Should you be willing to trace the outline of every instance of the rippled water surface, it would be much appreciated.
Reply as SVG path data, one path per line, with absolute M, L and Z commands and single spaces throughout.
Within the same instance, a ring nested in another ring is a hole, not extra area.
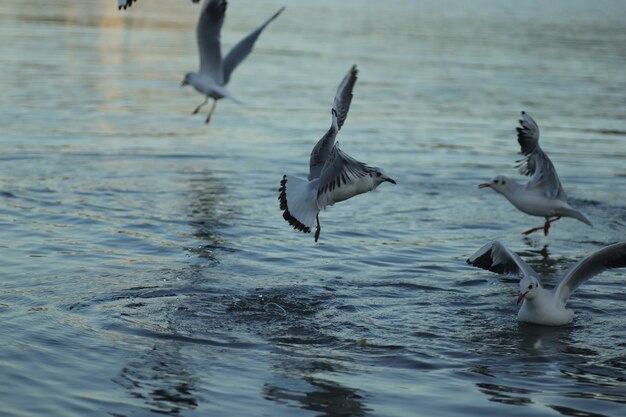
M 1 126 L 0 151 L 0 414 L 8 416 L 146 416 L 151 415 L 218 416 L 624 416 L 626 411 L 626 272 L 610 270 L 582 286 L 570 301 L 577 314 L 573 324 L 559 329 L 517 324 L 516 317 L 517 281 L 466 266 L 465 259 L 490 239 L 500 239 L 554 283 L 557 276 L 588 252 L 626 237 L 626 3 L 619 1 L 376 1 L 230 0 L 221 40 L 228 48 L 283 4 L 288 8 L 262 35 L 249 59 L 235 72 L 229 89 L 243 104 L 220 100 L 210 125 L 190 113 L 203 97 L 179 85 L 184 73 L 197 67 L 194 29 L 199 7 L 187 0 L 141 0 L 126 12 L 118 12 L 114 0 L 0 1 Z M 291 230 L 281 217 L 276 193 L 282 173 L 307 175 L 309 152 L 330 124 L 329 110 L 337 84 L 354 62 L 361 69 L 350 114 L 338 138 L 344 150 L 358 159 L 383 168 L 398 181 L 323 211 L 321 240 Z M 520 232 L 543 221 L 518 212 L 500 196 L 476 186 L 499 173 L 515 177 L 518 146 L 514 131 L 521 109 L 533 114 L 542 129 L 542 146 L 554 161 L 573 205 L 594 221 L 593 229 L 570 218 L 555 223 L 549 236 L 522 237 Z

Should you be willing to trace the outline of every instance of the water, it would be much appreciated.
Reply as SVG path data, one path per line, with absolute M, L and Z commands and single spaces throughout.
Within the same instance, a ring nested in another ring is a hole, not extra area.
M 261 37 L 253 54 L 234 74 L 229 90 L 245 104 L 220 101 L 209 126 L 190 114 L 203 97 L 179 86 L 184 73 L 198 66 L 193 29 L 199 8 L 188 1 L 142 0 L 126 12 L 117 12 L 114 1 L 8 0 L 0 3 L 1 122 L 0 185 L 0 381 L 1 414 L 8 416 L 160 415 L 285 416 L 533 415 L 618 416 L 626 411 L 625 271 L 609 271 L 580 287 L 570 302 L 577 315 L 571 327 L 555 328 L 521 325 L 516 321 L 516 281 L 468 267 L 463 260 L 489 240 L 500 239 L 547 277 L 547 285 L 588 252 L 624 238 L 626 207 L 624 200 L 626 121 L 626 4 L 618 1 L 498 2 L 415 1 L 230 1 L 222 39 L 229 46 L 284 4 L 288 8 Z M 278 210 L 277 187 L 283 173 L 306 175 L 309 152 L 330 124 L 329 109 L 337 84 L 353 62 L 361 69 L 350 114 L 338 138 L 344 150 L 358 159 L 383 167 L 397 182 L 324 211 L 320 243 L 290 229 Z M 519 213 L 500 196 L 476 186 L 498 173 L 514 176 L 517 146 L 514 129 L 521 109 L 534 115 L 542 130 L 542 146 L 553 159 L 573 204 L 596 224 L 592 229 L 570 218 L 555 222 L 550 235 L 522 238 L 520 232 L 542 221 Z

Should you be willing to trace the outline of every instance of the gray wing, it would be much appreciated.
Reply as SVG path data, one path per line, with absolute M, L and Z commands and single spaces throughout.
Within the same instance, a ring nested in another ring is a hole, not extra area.
M 340 150 L 336 145 L 331 152 L 329 157 L 323 167 L 320 177 L 317 194 L 318 206 L 322 208 L 335 202 L 330 199 L 330 194 L 337 188 L 345 187 L 350 185 L 355 181 L 364 176 L 369 175 L 371 168 L 365 164 L 357 160 Z
M 621 242 L 606 247 L 595 252 L 587 256 L 572 267 L 565 275 L 554 290 L 556 298 L 565 304 L 574 290 L 587 280 L 609 269 L 626 267 L 626 242 Z
M 331 126 L 324 136 L 318 142 L 312 151 L 310 157 L 310 165 L 309 180 L 320 177 L 325 164 L 334 149 L 336 135 L 343 125 L 346 119 L 353 96 L 352 92 L 357 79 L 358 70 L 354 64 L 344 77 L 338 87 L 334 100 L 331 112 L 332 116 L 332 121 Z
M 548 156 L 543 151 L 539 145 L 539 128 L 535 121 L 525 111 L 521 111 L 522 119 L 519 121 L 522 126 L 517 128 L 518 140 L 521 147 L 521 154 L 525 156 L 525 159 L 521 161 L 518 167 L 522 175 L 531 176 L 530 180 L 526 186 L 527 189 L 533 189 L 541 193 L 550 199 L 557 198 L 565 201 L 567 198 L 559 179 L 555 168 Z
M 257 39 L 266 26 L 281 14 L 285 7 L 284 6 L 268 19 L 260 26 L 245 37 L 229 51 L 223 61 L 223 72 L 224 76 L 223 83 L 227 84 L 233 71 L 250 53 Z
M 221 52 L 220 37 L 221 28 L 223 23 L 227 4 L 226 0 L 207 0 L 204 5 L 197 25 L 196 32 L 200 58 L 200 73 L 209 76 L 218 84 L 223 84 L 223 76 Z
M 483 246 L 470 257 L 466 262 L 471 265 L 499 274 L 506 275 L 531 276 L 538 277 L 533 269 L 515 253 L 511 251 L 498 241 L 493 241 Z

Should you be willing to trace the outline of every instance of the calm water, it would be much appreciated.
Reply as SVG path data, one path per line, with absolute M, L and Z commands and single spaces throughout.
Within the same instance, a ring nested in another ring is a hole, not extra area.
M 625 238 L 626 218 L 626 2 L 536 1 L 526 2 L 382 1 L 231 0 L 221 40 L 229 46 L 284 4 L 288 8 L 261 37 L 253 54 L 234 74 L 229 90 L 245 104 L 220 101 L 209 127 L 190 113 L 203 98 L 192 90 L 178 87 L 184 73 L 197 67 L 194 28 L 199 8 L 187 0 L 142 0 L 126 12 L 117 12 L 114 0 L 0 1 L 1 134 L 0 167 L 0 414 L 8 416 L 210 416 L 624 416 L 626 411 L 626 272 L 610 271 L 583 285 L 570 302 L 577 314 L 572 326 L 553 329 L 519 324 L 516 320 L 517 281 L 468 267 L 463 260 L 489 240 L 501 239 L 544 275 L 556 277 L 589 251 Z M 306 175 L 309 151 L 330 124 L 329 108 L 338 82 L 353 62 L 361 68 L 351 112 L 339 138 L 344 150 L 359 159 L 385 168 L 398 182 L 331 208 L 322 214 L 321 242 L 290 229 L 278 209 L 277 190 L 282 173 Z M 542 223 L 513 209 L 502 197 L 476 186 L 498 173 L 516 176 L 517 143 L 514 130 L 521 109 L 534 115 L 542 130 L 542 145 L 554 161 L 573 204 L 595 223 L 594 229 L 568 218 L 555 223 L 548 239 L 538 234 L 524 240 L 519 232 Z

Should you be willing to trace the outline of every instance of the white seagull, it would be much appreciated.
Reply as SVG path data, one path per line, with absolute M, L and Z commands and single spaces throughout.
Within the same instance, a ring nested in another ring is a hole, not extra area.
M 227 4 L 226 0 L 207 0 L 202 9 L 196 30 L 197 41 L 200 58 L 200 67 L 198 72 L 188 72 L 185 76 L 180 86 L 192 85 L 195 90 L 206 96 L 205 101 L 198 106 L 193 112 L 194 115 L 207 103 L 209 98 L 213 98 L 213 104 L 208 114 L 205 122 L 208 123 L 219 99 L 226 97 L 236 101 L 230 93 L 225 88 L 234 70 L 250 53 L 258 37 L 268 24 L 281 14 L 285 7 L 280 8 L 277 12 L 256 29 L 237 43 L 223 59 L 221 54 L 220 35 L 221 29 L 224 19 Z
M 497 241 L 485 245 L 475 253 L 467 260 L 468 264 L 500 274 L 510 274 L 522 276 L 519 283 L 520 289 L 517 304 L 523 303 L 517 315 L 519 321 L 551 326 L 559 326 L 567 324 L 573 320 L 574 311 L 564 308 L 571 295 L 583 282 L 608 269 L 626 267 L 626 242 L 617 243 L 596 251 L 587 256 L 577 263 L 562 277 L 557 286 L 549 290 L 544 288 L 536 272 L 516 254 Z
M 490 188 L 503 195 L 519 210 L 530 215 L 544 217 L 546 220 L 543 226 L 537 227 L 528 230 L 522 233 L 526 235 L 542 229 L 547 236 L 551 223 L 563 217 L 572 217 L 592 227 L 592 224 L 581 212 L 573 208 L 568 204 L 566 194 L 561 184 L 554 166 L 551 161 L 539 145 L 539 129 L 535 121 L 526 113 L 522 111 L 521 127 L 517 127 L 518 141 L 521 147 L 521 154 L 525 156 L 519 165 L 520 173 L 531 177 L 527 184 L 521 184 L 505 176 L 498 175 L 490 182 L 480 184 L 479 188 Z
M 137 0 L 117 0 L 118 5 L 118 9 L 121 10 L 122 8 L 126 11 L 127 7 L 131 7 L 133 3 L 133 2 L 137 2 Z M 198 0 L 192 0 L 193 3 L 197 3 L 200 1 Z
M 386 175 L 382 168 L 368 166 L 353 158 L 339 149 L 335 139 L 346 118 L 352 98 L 352 91 L 357 78 L 357 69 L 355 64 L 345 76 L 341 82 L 336 93 L 331 111 L 332 115 L 332 124 L 328 131 L 318 142 L 311 153 L 308 180 L 292 176 L 283 175 L 279 190 L 280 209 L 284 211 L 283 218 L 296 229 L 308 234 L 317 221 L 317 229 L 315 235 L 316 243 L 321 231 L 318 215 L 321 209 L 360 194 L 374 190 L 383 182 L 397 183 Z

